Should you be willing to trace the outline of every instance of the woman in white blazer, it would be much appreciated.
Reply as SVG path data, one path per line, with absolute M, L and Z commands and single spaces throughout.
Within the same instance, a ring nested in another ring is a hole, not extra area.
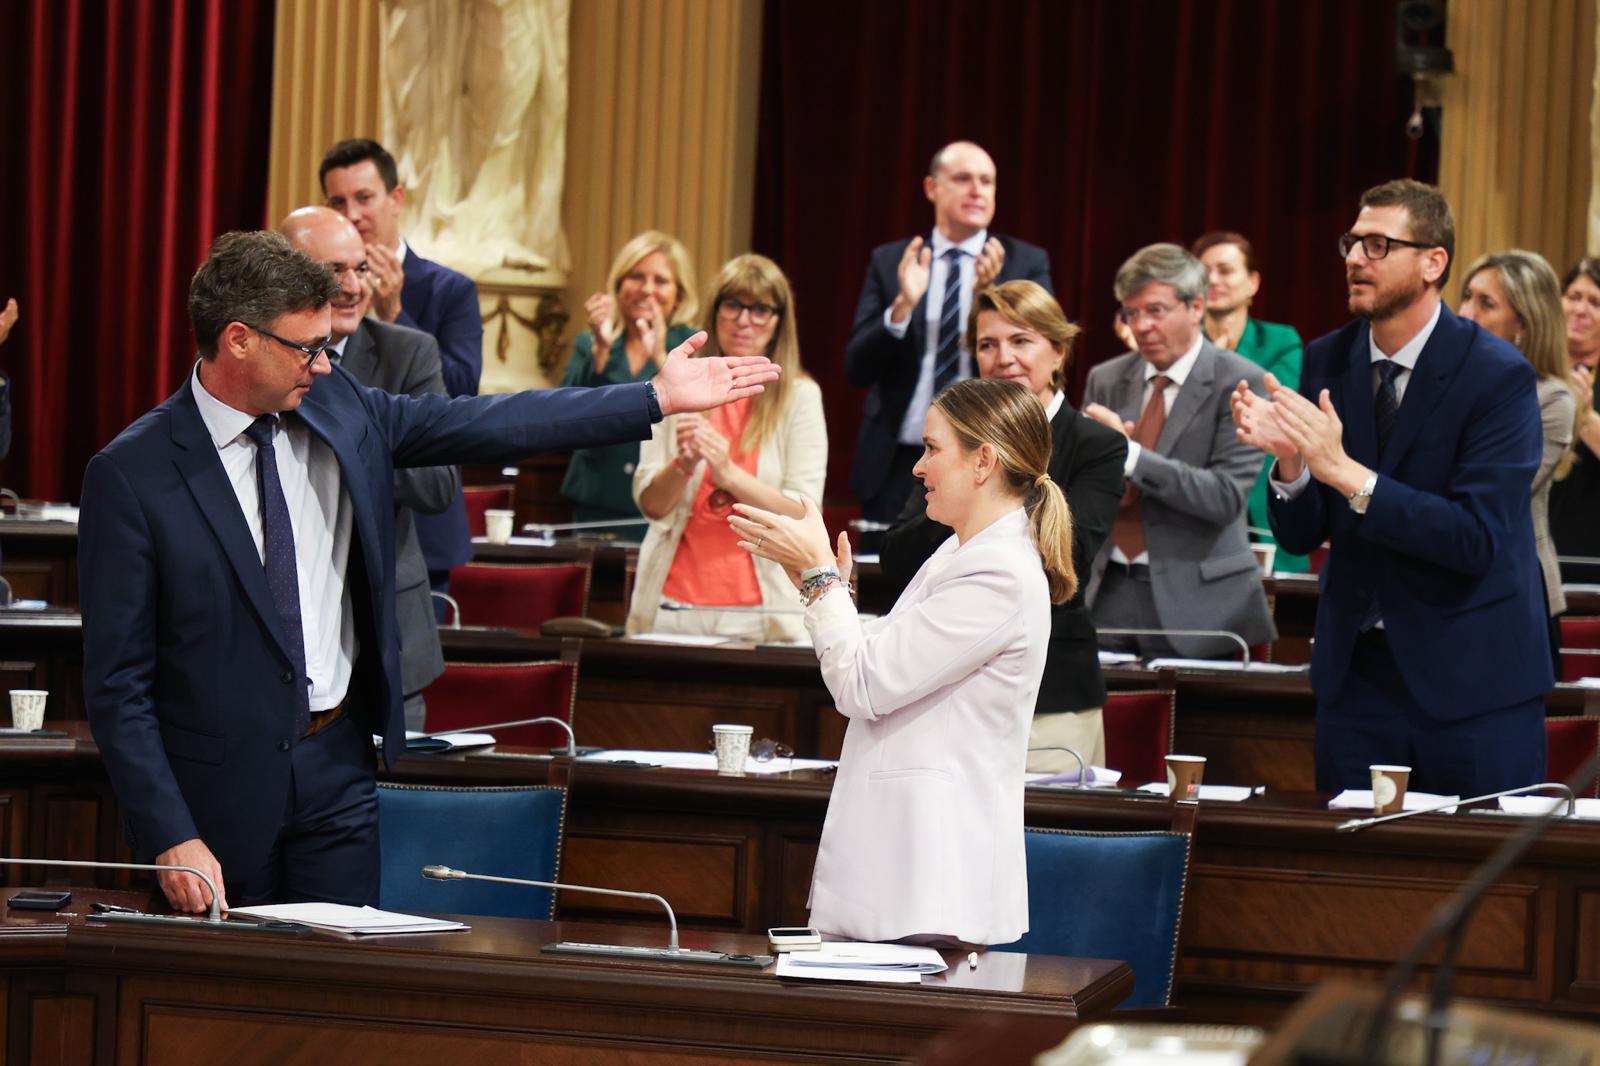
M 821 497 L 829 452 L 820 389 L 801 367 L 791 288 L 778 265 L 764 256 L 745 254 L 728 261 L 713 282 L 706 326 L 710 339 L 701 355 L 763 355 L 781 367 L 782 374 L 759 395 L 705 413 L 670 416 L 654 426 L 651 439 L 643 444 L 633 480 L 634 499 L 650 522 L 641 550 L 625 631 L 703 633 L 759 641 L 794 641 L 806 638 L 791 584 L 779 564 L 741 554 L 726 520 L 735 501 L 798 517 L 803 514 L 800 496 Z M 695 607 L 688 611 L 660 610 L 663 600 Z
M 1030 722 L 1051 633 L 1050 604 L 1067 600 L 1075 589 L 1068 504 L 1047 473 L 1052 436 L 1042 407 L 1025 387 L 1011 381 L 971 380 L 951 386 L 936 398 L 925 421 L 925 450 L 913 473 L 926 485 L 928 514 L 955 532 L 922 566 L 888 615 L 868 622 L 859 619 L 848 592 L 849 547 L 842 533 L 835 556 L 814 503 L 799 520 L 741 505 L 730 522 L 751 554 L 780 563 L 801 588 L 806 622 L 837 709 L 850 720 L 818 852 L 810 898 L 812 923 L 822 931 L 855 939 L 977 946 L 1012 942 L 1028 930 L 1023 820 L 1024 774 Z

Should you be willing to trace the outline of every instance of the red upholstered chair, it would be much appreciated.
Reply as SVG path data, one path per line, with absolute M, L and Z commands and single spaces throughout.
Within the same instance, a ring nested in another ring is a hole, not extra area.
M 1103 712 L 1107 768 L 1121 771 L 1123 787 L 1136 787 L 1144 783 L 1166 780 L 1165 756 L 1172 751 L 1174 723 L 1175 690 L 1170 689 L 1109 692 Z
M 513 485 L 492 485 L 490 486 L 467 486 L 462 489 L 469 528 L 469 532 L 472 537 L 486 537 L 485 512 L 490 509 L 513 509 Z
M 525 564 L 471 563 L 451 569 L 450 592 L 460 605 L 460 624 L 467 626 L 488 626 L 535 630 L 550 618 L 586 615 L 588 605 L 593 561 L 593 549 L 587 549 L 571 564 Z
M 556 717 L 573 724 L 581 647 L 578 640 L 564 640 L 560 661 L 493 663 L 447 663 L 444 673 L 424 690 L 427 732 L 458 729 L 543 716 Z M 568 737 L 558 726 L 541 724 L 494 731 L 498 744 L 544 748 L 565 747 Z
M 1547 760 L 1545 780 L 1556 782 L 1564 781 L 1581 767 L 1595 752 L 1600 743 L 1600 718 L 1573 717 L 1569 718 L 1551 718 L 1546 720 Z M 1591 797 L 1600 796 L 1595 779 L 1591 779 L 1575 790 L 1578 795 Z
M 1574 682 L 1585 676 L 1600 676 L 1600 617 L 1564 617 L 1559 619 L 1561 645 L 1560 654 L 1562 668 L 1560 681 Z

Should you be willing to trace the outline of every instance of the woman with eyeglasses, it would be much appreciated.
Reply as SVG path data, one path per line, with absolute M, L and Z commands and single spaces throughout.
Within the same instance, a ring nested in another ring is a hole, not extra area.
M 828 450 L 820 387 L 801 368 L 791 285 L 777 264 L 762 255 L 746 254 L 725 263 L 714 280 L 705 325 L 709 338 L 700 355 L 764 355 L 783 369 L 778 381 L 754 398 L 728 404 L 704 415 L 671 416 L 654 426 L 651 439 L 643 444 L 633 483 L 634 498 L 650 525 L 643 541 L 626 627 L 627 633 L 658 632 L 712 634 L 760 642 L 804 640 L 804 631 L 791 584 L 780 566 L 740 552 L 726 520 L 733 503 L 745 503 L 796 517 L 804 513 L 799 497 L 821 498 Z
M 1576 426 L 1575 460 L 1570 475 L 1555 482 L 1550 493 L 1550 527 L 1557 554 L 1564 557 L 1600 558 L 1600 418 L 1594 410 L 1600 396 L 1596 368 L 1600 361 L 1600 257 L 1582 257 L 1568 271 L 1562 283 L 1562 303 L 1568 364 L 1580 395 L 1590 401 L 1579 410 Z M 1563 576 L 1568 581 L 1590 583 L 1600 581 L 1600 565 L 1563 564 Z
M 589 328 L 576 338 L 561 386 L 598 386 L 645 381 L 654 376 L 669 351 L 695 332 L 693 321 L 699 310 L 690 259 L 684 245 L 670 235 L 654 230 L 640 233 L 625 243 L 613 261 L 605 290 L 592 295 L 585 305 Z M 574 519 L 581 522 L 638 519 L 640 515 L 632 494 L 632 479 L 639 460 L 639 443 L 629 442 L 609 446 L 574 450 L 560 491 L 574 503 Z M 619 526 L 621 535 L 634 540 L 642 533 L 642 526 Z
M 1530 491 L 1535 544 L 1545 582 L 1554 655 L 1561 643 L 1556 618 L 1566 606 L 1550 525 L 1550 495 L 1554 481 L 1565 477 L 1573 464 L 1574 428 L 1580 412 L 1579 388 L 1569 370 L 1560 284 L 1548 262 L 1535 252 L 1513 249 L 1480 257 L 1466 271 L 1458 314 L 1517 347 L 1535 369 L 1544 445 L 1542 457 Z M 1559 677 L 1560 667 L 1558 653 L 1555 661 Z
M 1073 530 L 1072 552 L 1075 568 L 1084 573 L 1111 531 L 1123 495 L 1127 437 L 1078 413 L 1062 391 L 1064 375 L 1079 331 L 1047 290 L 1032 281 L 1015 280 L 975 294 L 963 344 L 974 355 L 980 378 L 1015 381 L 1027 387 L 1046 413 L 1053 438 L 1048 470 L 1070 504 Z M 1033 773 L 1077 770 L 1074 753 L 1090 765 L 1106 765 L 1102 711 L 1107 693 L 1099 662 L 1097 632 L 1080 592 L 1053 608 L 1045 672 L 1033 713 L 1027 767 Z M 916 482 L 901 521 L 885 534 L 879 556 L 884 583 L 898 595 L 952 532 L 949 526 L 930 517 L 920 485 Z
M 961 381 L 937 395 L 924 421 L 924 451 L 912 472 L 924 485 L 927 515 L 952 530 L 885 616 L 868 622 L 859 617 L 846 588 L 851 564 L 848 538 L 841 532 L 835 552 L 814 502 L 801 519 L 741 506 L 731 522 L 747 552 L 782 566 L 801 591 L 805 621 L 836 709 L 849 719 L 815 864 L 810 899 L 811 925 L 857 941 L 904 941 L 966 947 L 1014 942 L 1029 928 L 1023 821 L 1024 775 L 1031 719 L 1052 640 L 1050 606 L 1068 601 L 1076 592 L 1071 520 L 1065 498 L 1049 473 L 1053 436 L 1042 403 L 1019 381 Z

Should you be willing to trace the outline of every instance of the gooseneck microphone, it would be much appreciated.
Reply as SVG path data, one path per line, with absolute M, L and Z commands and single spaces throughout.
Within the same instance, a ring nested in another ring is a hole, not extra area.
M 1240 634 L 1226 630 L 1167 628 L 1109 628 L 1096 626 L 1096 633 L 1100 635 L 1121 636 L 1142 636 L 1219 637 L 1228 639 L 1238 645 L 1241 655 L 1241 664 L 1248 667 L 1251 663 L 1249 646 Z
M 1558 782 L 1544 782 L 1538 784 L 1503 790 L 1469 798 L 1445 802 L 1431 807 L 1397 812 L 1379 817 L 1371 817 L 1348 820 L 1336 827 L 1336 832 L 1355 832 L 1369 827 L 1420 815 L 1450 810 L 1456 807 L 1506 797 L 1548 790 L 1557 790 L 1564 795 L 1566 802 L 1565 816 L 1570 817 L 1575 811 L 1575 793 L 1566 784 Z
M 1075 787 L 1082 788 L 1089 788 L 1088 769 L 1084 759 L 1075 749 L 1062 745 L 1047 745 L 1035 747 L 1028 747 L 1027 752 L 1059 751 L 1068 753 L 1077 761 L 1079 772 Z M 1056 779 L 1052 777 L 1029 783 L 1038 784 Z
M 680 947 L 676 917 L 671 905 L 660 894 L 472 873 L 439 864 L 423 866 L 421 873 L 424 878 L 443 881 L 466 880 L 523 886 L 645 900 L 659 904 L 666 912 L 670 928 L 669 945 L 665 948 L 571 942 L 565 941 L 540 948 L 544 952 L 683 962 L 696 962 L 761 968 L 773 961 L 769 955 L 733 954 Z
M 0 857 L 0 865 L 17 865 L 101 869 L 116 869 L 161 872 L 166 871 L 182 871 L 198 876 L 211 892 L 209 914 L 204 918 L 181 915 L 159 915 L 140 913 L 109 912 L 91 916 L 94 921 L 113 923 L 176 926 L 188 928 L 222 928 L 232 932 L 300 933 L 309 927 L 293 922 L 229 922 L 222 917 L 217 889 L 211 877 L 196 867 L 184 865 L 166 865 L 101 861 L 42 859 Z
M 407 740 L 424 740 L 459 734 L 476 732 L 491 733 L 495 730 L 539 724 L 554 724 L 564 730 L 568 738 L 567 756 L 576 758 L 577 750 L 574 731 L 569 723 L 556 717 L 542 716 L 534 718 L 501 722 L 462 728 L 452 728 L 419 735 Z

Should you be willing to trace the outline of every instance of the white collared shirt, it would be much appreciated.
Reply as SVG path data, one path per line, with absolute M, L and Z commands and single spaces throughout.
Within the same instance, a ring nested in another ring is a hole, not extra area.
M 344 490 L 337 460 L 330 447 L 296 417 L 279 417 L 274 452 L 294 539 L 307 673 L 311 680 L 309 707 L 314 713 L 334 707 L 345 698 L 357 649 L 347 574 L 354 511 Z M 215 446 L 264 566 L 264 534 L 256 464 L 257 447 L 244 433 L 256 419 L 216 399 L 203 387 L 198 361 L 192 375 L 192 387 L 199 413 Z
M 1390 357 L 1379 348 L 1369 326 L 1369 356 L 1372 368 L 1371 375 L 1372 392 L 1375 397 L 1381 385 L 1381 377 L 1376 367 L 1389 358 L 1402 369 L 1394 376 L 1397 405 L 1403 403 L 1405 392 L 1420 355 L 1440 320 L 1443 306 L 1441 301 L 1424 327 Z M 1303 466 L 1300 476 L 1290 482 L 1283 482 L 1274 477 L 1269 478 L 1272 490 L 1285 499 L 1294 500 L 1304 489 L 1311 479 L 1309 468 Z M 1276 473 L 1277 465 L 1275 460 L 1271 470 Z
M 1143 362 L 1144 382 L 1139 408 L 1141 413 L 1150 401 L 1154 388 L 1152 381 L 1157 375 L 1165 375 L 1170 381 L 1161 395 L 1165 411 L 1169 416 L 1178 393 L 1196 364 L 1204 339 L 1203 332 L 1197 329 L 1195 337 L 1190 347 L 1164 372 L 1147 361 Z M 1131 478 L 1143 447 L 1130 437 L 1124 469 L 1125 478 Z M 1149 564 L 1148 549 L 1131 560 L 1113 543 L 1111 558 L 1113 562 L 1136 565 Z
M 1061 409 L 1065 401 L 1065 397 L 1063 392 L 1056 390 L 1053 395 L 1052 398 L 1045 408 L 1047 422 L 1052 422 Z
M 971 304 L 976 260 L 988 238 L 987 230 L 981 230 L 962 242 L 952 242 L 936 227 L 932 239 L 929 285 L 924 300 L 924 313 L 927 334 L 918 379 L 900 428 L 900 444 L 922 447 L 925 416 L 932 400 L 940 318 L 950 267 L 943 257 L 950 248 L 958 248 L 964 253 L 959 260 L 959 311 L 958 328 L 964 333 Z M 882 322 L 893 337 L 904 338 L 911 322 L 910 316 L 900 323 L 891 322 L 892 307 L 885 309 Z M 968 356 L 963 355 L 960 377 L 968 377 Z

